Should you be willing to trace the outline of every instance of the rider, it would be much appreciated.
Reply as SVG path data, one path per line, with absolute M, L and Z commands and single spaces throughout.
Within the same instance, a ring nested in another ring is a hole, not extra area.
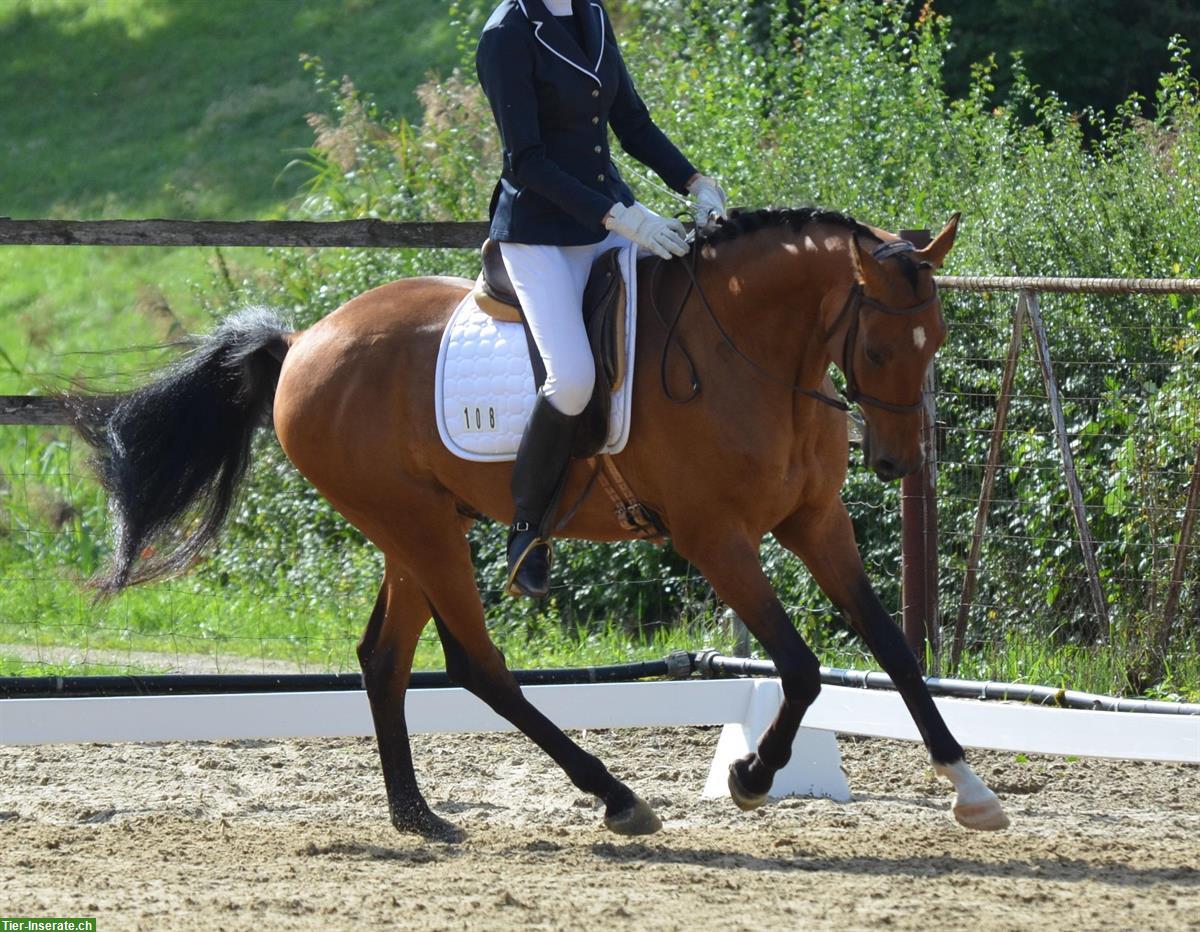
M 687 253 L 682 223 L 655 213 L 636 201 L 610 158 L 608 131 L 610 125 L 625 151 L 657 173 L 673 189 L 696 197 L 698 217 L 725 216 L 725 194 L 714 180 L 698 172 L 653 122 L 622 61 L 611 22 L 601 0 L 503 0 L 485 25 L 476 54 L 477 73 L 500 131 L 505 163 L 490 204 L 490 236 L 497 244 L 547 374 L 520 443 L 512 477 L 515 518 L 508 537 L 508 591 L 539 598 L 548 592 L 551 557 L 547 525 L 566 475 L 576 422 L 593 394 L 595 372 L 581 313 L 583 291 L 593 260 L 606 250 L 630 241 L 664 259 Z

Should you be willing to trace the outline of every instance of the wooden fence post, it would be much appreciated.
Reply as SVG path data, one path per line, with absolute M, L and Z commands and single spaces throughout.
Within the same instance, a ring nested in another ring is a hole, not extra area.
M 1194 529 L 1197 509 L 1200 508 L 1200 444 L 1198 444 L 1185 505 L 1179 540 L 1175 550 L 1171 580 L 1165 605 L 1158 641 L 1159 656 L 1164 657 L 1169 646 L 1170 634 L 1175 622 L 1190 544 Z
M 1090 533 L 1081 488 L 1072 455 L 1059 393 L 1053 372 L 1046 334 L 1040 313 L 1037 294 L 1031 291 L 1025 291 L 1026 306 L 1037 347 L 1039 359 L 1065 475 L 1085 566 L 1094 609 L 1110 642 L 1112 638 L 1111 621 L 1099 574 L 1093 539 Z
M 954 627 L 950 665 L 952 670 L 957 670 L 964 646 L 968 618 L 974 596 L 983 538 L 997 470 L 1020 350 L 1026 312 L 1025 303 L 1025 292 L 1020 292 L 1014 308 L 1010 341 L 997 400 L 996 415 L 977 508 L 970 550 L 968 557 L 959 609 Z
M 903 478 L 901 487 L 902 549 L 902 626 L 907 641 L 924 669 L 927 646 L 936 660 L 939 648 L 938 590 L 938 537 L 936 488 L 937 454 L 935 382 L 932 363 L 924 381 L 925 403 L 923 410 L 922 440 L 925 453 L 925 462 L 921 470 Z M 899 235 L 919 248 L 928 245 L 932 238 L 930 230 L 903 230 Z

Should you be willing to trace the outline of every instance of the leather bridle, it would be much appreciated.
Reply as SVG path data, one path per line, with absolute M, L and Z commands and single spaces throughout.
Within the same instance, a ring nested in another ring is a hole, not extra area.
M 661 260 L 655 266 L 651 280 L 651 304 L 657 316 L 667 329 L 660 365 L 660 380 L 665 396 L 674 403 L 685 404 L 699 395 L 700 383 L 694 362 L 685 348 L 677 344 L 689 366 L 691 390 L 687 397 L 675 397 L 667 383 L 667 364 L 669 351 L 675 341 L 676 329 L 693 289 L 697 292 L 702 304 L 725 344 L 763 379 L 843 411 L 851 411 L 851 405 L 870 406 L 896 413 L 912 413 L 924 405 L 924 391 L 916 402 L 905 404 L 886 401 L 865 393 L 860 389 L 853 363 L 854 349 L 864 308 L 902 317 L 915 316 L 939 300 L 936 285 L 930 297 L 908 308 L 897 308 L 867 296 L 862 281 L 857 281 L 852 285 L 842 309 L 827 333 L 827 337 L 837 332 L 846 319 L 850 320 L 842 350 L 842 367 L 847 387 L 841 398 L 834 398 L 818 390 L 806 388 L 773 375 L 739 349 L 718 319 L 697 277 L 695 269 L 700 250 L 694 245 L 689 260 L 682 263 L 690 280 L 680 303 L 679 309 L 668 324 L 657 305 L 657 275 L 665 261 Z M 915 250 L 914 245 L 904 240 L 884 242 L 872 252 L 873 258 L 880 260 Z
M 886 401 L 863 392 L 859 386 L 853 361 L 854 354 L 863 308 L 879 311 L 894 316 L 907 317 L 919 314 L 938 300 L 936 285 L 931 296 L 918 304 L 907 308 L 896 308 L 878 301 L 866 295 L 861 282 L 856 282 L 852 287 L 845 304 L 829 333 L 835 333 L 849 314 L 850 321 L 842 351 L 842 368 L 846 383 L 846 389 L 843 396 L 849 403 L 874 407 L 896 413 L 908 413 L 921 409 L 924 403 L 924 391 L 916 402 L 907 404 Z

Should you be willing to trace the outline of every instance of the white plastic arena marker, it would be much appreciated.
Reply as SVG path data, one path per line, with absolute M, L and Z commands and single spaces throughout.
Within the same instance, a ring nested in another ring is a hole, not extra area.
M 770 794 L 774 799 L 789 796 L 823 797 L 842 802 L 851 800 L 849 784 L 841 765 L 841 757 L 834 732 L 802 727 L 798 731 L 788 764 L 775 775 Z M 759 738 L 774 719 L 784 696 L 778 680 L 754 680 L 745 715 L 740 723 L 724 725 L 702 795 L 706 798 L 721 798 L 729 795 L 728 776 L 730 764 L 756 749 Z

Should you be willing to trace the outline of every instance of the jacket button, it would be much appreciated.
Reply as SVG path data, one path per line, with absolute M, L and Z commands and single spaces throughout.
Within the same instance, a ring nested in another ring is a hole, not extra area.
M 605 176 L 602 174 L 598 174 L 597 176 L 597 180 L 598 182 L 602 182 L 605 180 Z
M 594 98 L 598 98 L 600 94 L 600 93 L 599 89 L 593 89 L 592 92 L 592 97 Z
M 599 116 L 593 116 L 592 121 L 593 125 L 598 125 L 600 120 Z
M 602 147 L 598 145 L 594 147 L 594 151 L 597 155 L 602 153 Z

